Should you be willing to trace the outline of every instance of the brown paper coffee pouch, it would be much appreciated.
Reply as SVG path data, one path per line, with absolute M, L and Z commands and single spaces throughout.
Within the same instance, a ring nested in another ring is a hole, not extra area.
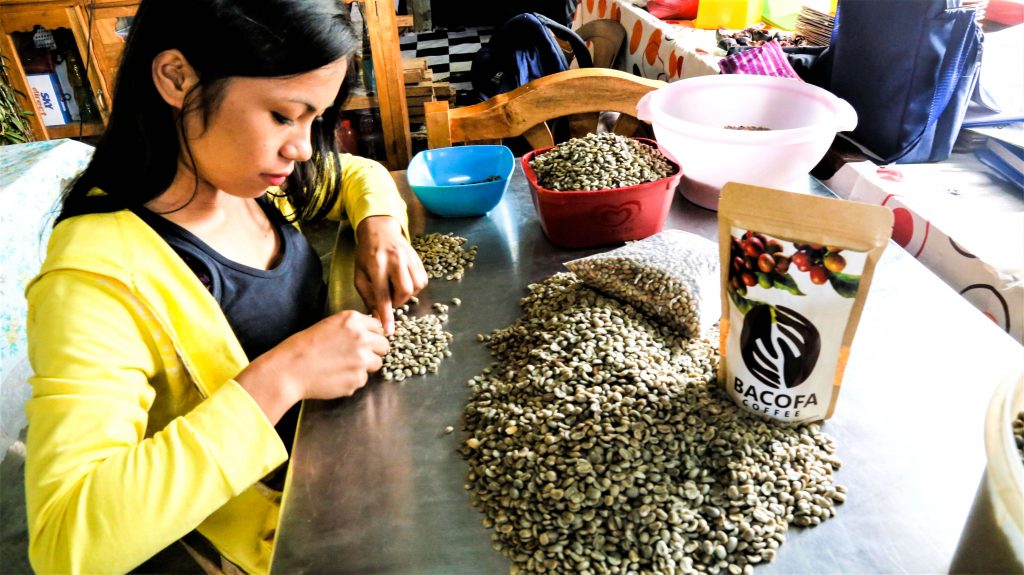
M 742 407 L 780 421 L 795 423 L 825 420 L 833 414 L 850 349 L 876 264 L 891 236 L 893 217 L 890 210 L 880 206 L 732 183 L 723 187 L 719 207 L 719 246 L 721 262 L 722 305 L 719 380 L 728 394 Z

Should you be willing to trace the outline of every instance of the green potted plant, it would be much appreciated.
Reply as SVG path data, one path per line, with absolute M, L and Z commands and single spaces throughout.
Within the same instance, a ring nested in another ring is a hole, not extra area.
M 0 145 L 24 143 L 34 140 L 31 129 L 25 117 L 34 114 L 30 111 L 22 110 L 16 96 L 16 92 L 10 84 L 8 75 L 6 58 L 0 55 Z

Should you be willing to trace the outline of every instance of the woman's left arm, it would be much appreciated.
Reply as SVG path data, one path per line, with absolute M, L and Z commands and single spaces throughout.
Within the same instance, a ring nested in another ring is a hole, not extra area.
M 409 242 L 408 221 L 405 205 L 390 174 L 384 166 L 373 160 L 341 153 L 338 157 L 343 186 L 339 201 L 327 216 L 331 219 L 339 219 L 346 214 L 356 232 L 357 251 L 355 265 L 355 286 L 371 314 L 380 320 L 387 335 L 392 335 L 394 327 L 393 307 L 401 305 L 425 287 L 428 280 L 421 261 Z

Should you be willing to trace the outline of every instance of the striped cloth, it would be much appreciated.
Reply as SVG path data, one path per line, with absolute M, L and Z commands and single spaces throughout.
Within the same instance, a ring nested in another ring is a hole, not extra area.
M 719 67 L 722 74 L 741 74 L 760 75 L 799 79 L 798 75 L 790 64 L 777 41 L 773 40 L 771 42 L 733 54 L 719 61 Z

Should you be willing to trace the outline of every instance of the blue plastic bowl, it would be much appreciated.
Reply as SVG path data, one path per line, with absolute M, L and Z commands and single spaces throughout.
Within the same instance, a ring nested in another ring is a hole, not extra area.
M 514 168 L 514 158 L 510 149 L 501 145 L 467 145 L 453 147 L 430 149 L 419 152 L 412 159 L 407 169 L 407 181 L 418 199 L 428 211 L 443 217 L 459 217 L 484 215 L 498 204 L 507 187 Z

